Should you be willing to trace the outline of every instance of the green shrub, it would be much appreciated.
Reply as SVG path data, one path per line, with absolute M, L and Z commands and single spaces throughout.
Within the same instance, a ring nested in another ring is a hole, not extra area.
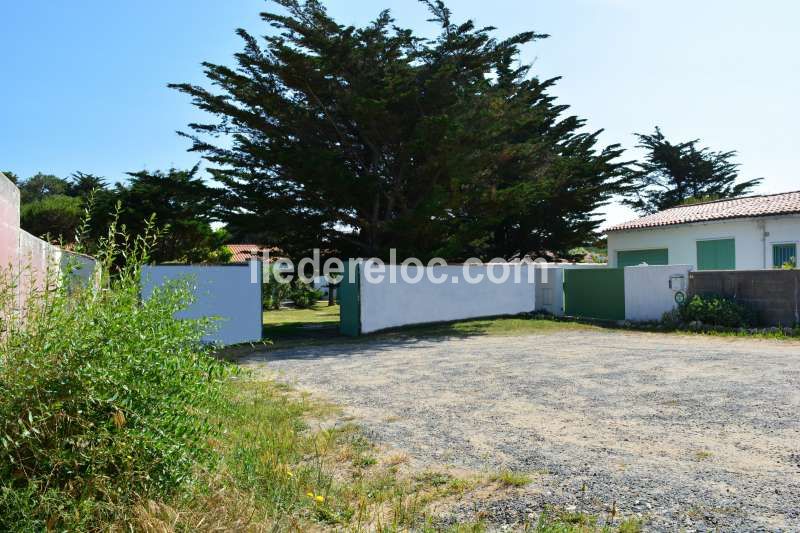
M 289 295 L 289 297 L 294 303 L 296 308 L 307 309 L 313 307 L 323 296 L 322 292 L 314 288 L 311 285 L 298 280 L 292 285 Z
M 262 286 L 262 307 L 266 310 L 274 310 L 279 309 L 281 302 L 289 298 L 291 287 L 290 283 L 281 283 L 278 278 L 279 274 L 275 264 L 270 264 L 267 268 Z
M 130 505 L 141 499 L 164 497 L 192 478 L 198 466 L 212 463 L 210 413 L 220 401 L 225 369 L 199 341 L 210 325 L 206 321 L 177 320 L 172 317 L 189 302 L 188 285 L 177 283 L 157 291 L 144 303 L 139 298 L 140 265 L 147 260 L 153 241 L 151 233 L 117 247 L 118 234 L 113 224 L 103 244 L 101 290 L 90 287 L 54 287 L 54 275 L 48 289 L 31 292 L 24 307 L 25 321 L 13 320 L 16 286 L 8 275 L 0 288 L 0 306 L 6 330 L 0 336 L 0 531 L 95 529 L 114 521 L 124 521 Z M 127 265 L 110 276 L 110 268 L 122 254 Z
M 704 296 L 696 295 L 679 306 L 680 317 L 686 323 L 698 321 L 708 325 L 729 327 L 734 328 L 752 326 L 756 320 L 755 314 L 745 306 L 731 299 L 718 296 Z
M 275 264 L 270 264 L 265 273 L 265 278 L 262 288 L 262 305 L 265 310 L 274 310 L 279 309 L 281 302 L 287 300 L 292 300 L 296 307 L 305 309 L 313 307 L 316 302 L 322 298 L 322 292 L 315 289 L 310 285 L 299 280 L 294 280 L 290 283 L 282 283 L 279 279 L 279 274 Z

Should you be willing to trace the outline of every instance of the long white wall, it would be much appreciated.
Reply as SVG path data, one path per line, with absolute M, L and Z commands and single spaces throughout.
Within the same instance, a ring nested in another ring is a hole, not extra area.
M 608 253 L 610 266 L 617 266 L 617 252 L 631 250 L 654 249 L 668 248 L 669 263 L 678 265 L 685 264 L 697 268 L 697 259 L 696 244 L 698 240 L 722 239 L 735 238 L 735 258 L 737 270 L 747 270 L 772 268 L 772 244 L 797 243 L 800 250 L 800 215 L 791 215 L 778 217 L 743 219 L 686 224 L 656 228 L 610 232 L 608 236 Z
M 673 310 L 676 306 L 675 294 L 679 291 L 685 294 L 688 286 L 688 274 L 693 268 L 688 265 L 668 265 L 664 266 L 641 266 L 625 267 L 624 272 L 625 302 L 625 316 L 628 321 L 653 321 L 660 320 L 666 312 Z
M 216 318 L 216 330 L 205 337 L 203 341 L 218 343 L 227 345 L 260 340 L 262 335 L 261 268 L 254 269 L 258 279 L 256 283 L 251 283 L 251 270 L 249 265 L 212 266 L 198 265 L 157 265 L 144 267 L 142 274 L 142 297 L 146 299 L 151 296 L 154 288 L 163 284 L 168 280 L 188 280 L 192 287 L 195 299 L 189 308 L 179 314 L 178 318 Z
M 535 291 L 532 274 L 528 275 L 532 266 L 524 265 L 509 266 L 510 278 L 503 283 L 494 283 L 486 274 L 490 266 L 470 266 L 467 275 L 471 277 L 484 274 L 482 281 L 474 284 L 468 283 L 462 266 L 408 267 L 408 277 L 412 279 L 422 273 L 422 279 L 417 283 L 410 283 L 403 280 L 399 266 L 385 266 L 383 281 L 374 283 L 377 271 L 370 272 L 367 263 L 362 263 L 360 270 L 360 309 L 361 333 L 367 333 L 407 325 L 448 321 L 489 316 L 512 315 L 533 311 L 535 307 Z M 436 283 L 431 281 L 429 274 L 437 278 L 444 276 L 446 282 Z M 519 282 L 517 282 L 514 270 L 519 270 Z M 498 267 L 495 271 L 499 279 L 501 274 Z M 390 282 L 394 273 L 395 283 Z

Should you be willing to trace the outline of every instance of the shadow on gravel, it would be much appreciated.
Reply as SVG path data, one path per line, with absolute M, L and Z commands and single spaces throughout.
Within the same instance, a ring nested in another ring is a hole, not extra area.
M 403 327 L 356 337 L 343 336 L 338 329 L 338 325 L 302 324 L 292 324 L 286 327 L 276 326 L 269 327 L 269 338 L 262 343 L 244 344 L 226 347 L 217 352 L 218 357 L 230 361 L 261 359 L 267 360 L 310 359 L 325 357 L 361 357 L 379 355 L 381 351 L 406 346 L 412 346 L 423 341 L 427 342 L 487 335 L 500 332 L 512 333 L 519 328 L 519 333 L 535 333 L 538 328 L 534 324 L 544 321 L 525 318 L 495 317 L 481 320 L 461 321 Z M 515 327 L 505 329 L 501 325 L 510 325 Z

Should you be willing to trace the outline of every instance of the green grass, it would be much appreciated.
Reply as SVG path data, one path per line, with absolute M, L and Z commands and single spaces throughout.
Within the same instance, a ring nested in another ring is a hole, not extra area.
M 339 305 L 328 306 L 327 301 L 318 301 L 313 308 L 305 309 L 284 308 L 277 310 L 268 310 L 263 312 L 263 322 L 265 326 L 269 328 L 278 327 L 296 327 L 308 324 L 339 324 Z
M 407 336 L 453 336 L 464 337 L 480 335 L 510 336 L 549 332 L 553 331 L 597 329 L 597 326 L 578 323 L 537 318 L 507 317 L 494 317 L 496 318 L 478 319 L 427 325 L 412 326 L 377 334 L 376 337 Z
M 171 501 L 143 502 L 135 511 L 133 529 L 147 531 L 288 531 L 327 530 L 392 532 L 412 530 L 427 531 L 479 532 L 487 529 L 480 520 L 442 529 L 435 518 L 448 501 L 487 497 L 486 490 L 504 490 L 531 482 L 526 476 L 509 472 L 463 478 L 438 470 L 415 472 L 409 467 L 404 469 L 380 451 L 356 425 L 350 423 L 333 425 L 321 423 L 340 412 L 336 406 L 322 402 L 275 381 L 256 381 L 241 377 L 232 379 L 227 390 L 229 404 L 218 413 L 220 436 L 213 444 L 219 459 L 217 467 L 200 473 L 198 481 L 190 485 L 188 490 Z M 525 530 L 546 533 L 620 532 L 632 533 L 640 530 L 624 520 L 616 528 L 598 527 L 596 516 L 553 512 L 543 515 L 537 523 L 529 524 Z M 492 480 L 504 480 L 499 489 Z
M 334 343 L 344 343 L 348 344 L 375 341 L 427 337 L 466 337 L 484 335 L 521 335 L 564 330 L 581 330 L 597 328 L 597 326 L 572 322 L 538 318 L 516 317 L 494 317 L 462 321 L 408 326 L 353 338 L 344 336 L 339 333 L 339 305 L 328 306 L 326 301 L 320 301 L 313 308 L 307 309 L 284 308 L 279 310 L 268 310 L 263 313 L 263 335 L 266 345 L 259 345 L 253 348 L 248 345 L 232 347 L 222 351 L 221 356 L 233 359 L 252 352 L 254 348 L 259 351 L 267 351 L 280 348 Z
M 505 470 L 491 477 L 491 480 L 497 482 L 502 486 L 511 487 L 521 487 L 531 483 L 532 479 L 531 477 L 523 473 L 516 472 Z

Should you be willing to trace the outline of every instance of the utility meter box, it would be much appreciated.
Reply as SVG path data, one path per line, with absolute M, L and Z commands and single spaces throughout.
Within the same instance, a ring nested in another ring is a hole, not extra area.
M 684 292 L 686 289 L 686 276 L 682 274 L 672 275 L 669 278 L 669 288 L 673 291 L 679 292 Z

